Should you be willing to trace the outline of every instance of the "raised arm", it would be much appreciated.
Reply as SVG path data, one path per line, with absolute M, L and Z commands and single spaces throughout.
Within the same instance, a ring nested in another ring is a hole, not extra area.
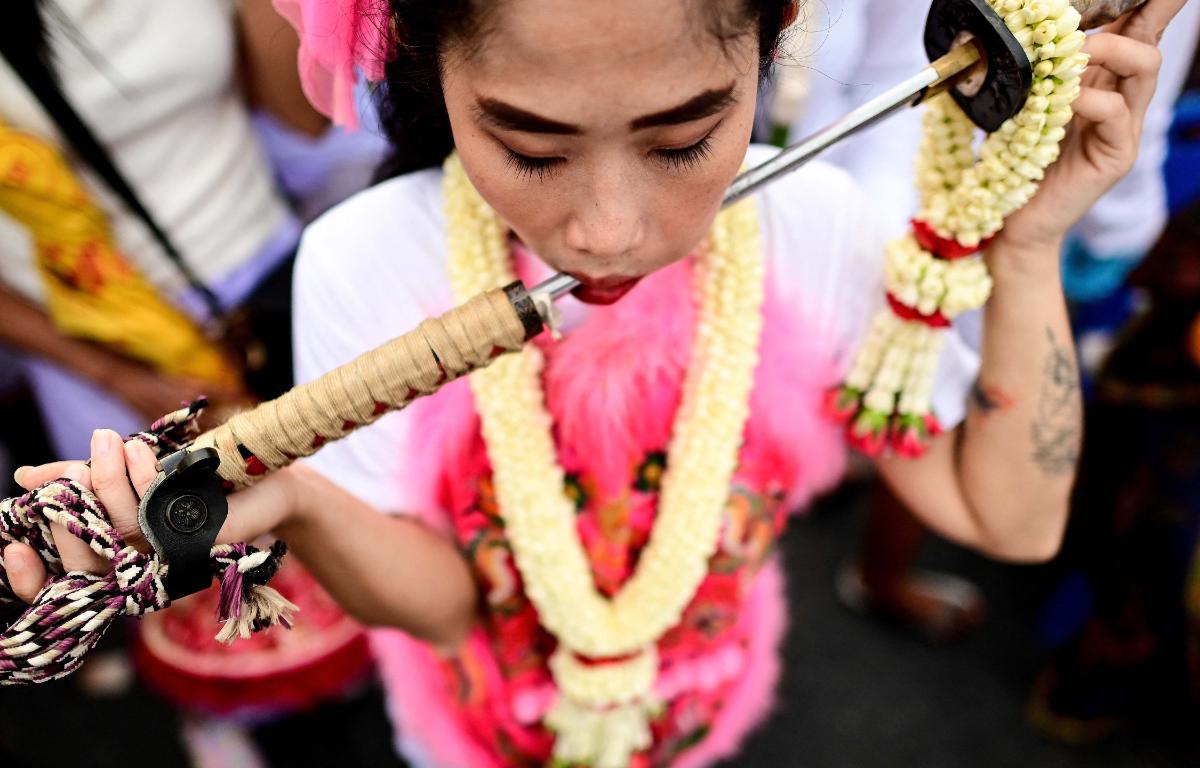
M 939 533 L 1003 559 L 1044 560 L 1056 552 L 1064 529 L 1083 429 L 1076 356 L 1060 284 L 1059 257 L 1065 232 L 1097 199 L 1133 166 L 1145 113 L 1155 89 L 1161 58 L 1155 44 L 1185 0 L 1153 0 L 1089 39 L 1085 47 L 1092 60 L 1059 161 L 1052 166 L 1032 203 L 1011 216 L 986 255 L 996 285 L 985 313 L 982 366 L 965 425 L 937 440 L 927 455 L 915 461 L 891 458 L 880 461 L 881 472 L 904 501 Z

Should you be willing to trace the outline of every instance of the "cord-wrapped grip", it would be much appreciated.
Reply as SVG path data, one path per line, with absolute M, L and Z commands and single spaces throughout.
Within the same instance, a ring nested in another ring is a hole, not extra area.
M 220 457 L 219 473 L 232 491 L 249 486 L 261 477 L 319 449 L 323 445 L 375 421 L 388 412 L 402 409 L 415 399 L 435 392 L 444 384 L 483 367 L 501 355 L 521 348 L 525 341 L 541 332 L 543 324 L 523 285 L 516 283 L 481 295 L 441 316 L 426 320 L 414 330 L 309 383 L 298 386 L 273 401 L 236 415 L 223 425 L 198 437 L 195 447 L 215 447 Z

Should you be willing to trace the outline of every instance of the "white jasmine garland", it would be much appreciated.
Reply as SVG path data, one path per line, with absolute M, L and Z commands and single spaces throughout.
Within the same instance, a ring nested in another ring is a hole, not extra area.
M 545 722 L 557 732 L 555 757 L 601 768 L 622 768 L 634 753 L 649 746 L 649 716 L 654 710 L 653 685 L 658 666 L 656 643 L 667 630 L 677 625 L 705 575 L 718 543 L 719 530 L 746 423 L 761 330 L 764 271 L 755 203 L 747 200 L 718 214 L 695 268 L 698 321 L 694 349 L 672 435 L 654 528 L 633 575 L 611 600 L 596 590 L 587 556 L 576 534 L 574 504 L 566 495 L 541 384 L 542 356 L 532 344 L 469 377 L 491 463 L 498 504 L 517 567 L 543 627 L 558 639 L 559 646 L 550 667 L 560 694 Z M 444 181 L 452 287 L 459 302 L 514 280 L 506 227 L 475 190 L 455 155 L 447 161 Z M 579 657 L 601 660 L 597 665 L 584 664 Z
M 854 419 L 850 438 L 861 448 L 871 454 L 882 452 L 889 437 L 893 447 L 908 455 L 920 455 L 928 438 L 940 430 L 930 410 L 930 396 L 943 327 L 955 316 L 984 306 L 993 286 L 980 252 L 960 254 L 980 247 L 1001 229 L 1006 217 L 1032 199 L 1047 167 L 1057 159 L 1088 57 L 1081 51 L 1086 37 L 1079 28 L 1081 17 L 1068 0 L 989 0 L 1024 49 L 1034 69 L 1030 94 L 1019 112 L 976 146 L 976 127 L 947 93 L 929 101 L 914 175 L 921 200 L 913 231 L 888 244 L 884 281 L 893 306 L 880 310 L 844 384 L 831 401 L 831 409 L 840 419 Z M 935 255 L 920 244 L 931 236 L 958 246 L 960 253 Z
M 950 319 L 965 311 L 978 308 L 985 302 L 993 284 L 981 259 L 975 258 L 950 260 L 940 259 L 922 248 L 910 232 L 888 244 L 885 266 L 885 286 L 888 292 L 904 305 L 915 309 L 924 316 L 938 312 Z

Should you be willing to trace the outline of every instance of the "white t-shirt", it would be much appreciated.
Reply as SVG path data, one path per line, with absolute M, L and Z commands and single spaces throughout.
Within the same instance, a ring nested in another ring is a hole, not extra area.
M 297 382 L 307 382 L 412 329 L 427 317 L 445 312 L 454 305 L 447 269 L 447 244 L 440 168 L 414 173 L 382 183 L 332 209 L 308 228 L 302 240 L 295 273 L 294 326 Z M 882 305 L 883 231 L 875 224 L 870 203 L 845 171 L 816 162 L 775 183 L 758 196 L 764 254 L 779 297 L 806 307 L 813 331 L 829 335 L 840 360 L 847 365 L 873 312 Z M 399 470 L 410 447 L 411 415 L 402 410 L 323 448 L 308 460 L 310 465 L 353 493 L 394 514 L 413 509 L 416 500 Z M 943 353 L 934 394 L 934 408 L 949 428 L 963 419 L 967 393 L 979 367 L 978 353 L 951 331 Z M 567 297 L 558 304 L 576 323 L 589 307 Z M 746 162 L 758 164 L 774 153 L 771 147 L 751 147 Z
M 235 10 L 233 0 L 57 0 L 43 13 L 51 50 L 64 92 L 199 277 L 220 293 L 220 282 L 279 241 L 284 256 L 294 242 L 294 225 L 256 138 L 236 80 Z M 116 241 L 141 274 L 167 296 L 177 296 L 187 284 L 146 228 L 88 168 L 81 172 L 93 197 L 110 217 Z M 43 290 L 25 229 L 0 213 L 0 280 L 36 303 L 42 303 Z M 62 145 L 57 127 L 6 62 L 0 58 L 0 115 L 11 125 Z M 69 22 L 65 26 L 49 8 L 58 7 Z

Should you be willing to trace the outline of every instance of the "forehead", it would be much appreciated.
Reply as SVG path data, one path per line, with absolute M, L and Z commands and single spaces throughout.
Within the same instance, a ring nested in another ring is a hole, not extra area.
M 689 0 L 507 0 L 487 16 L 481 37 L 468 56 L 448 56 L 446 76 L 464 76 L 472 91 L 562 120 L 593 123 L 605 121 L 620 122 L 668 107 L 708 89 L 725 87 L 736 79 L 757 74 L 755 25 L 743 24 L 745 33 L 722 40 L 715 32 L 719 19 L 716 2 Z M 727 28 L 727 34 L 742 30 Z

